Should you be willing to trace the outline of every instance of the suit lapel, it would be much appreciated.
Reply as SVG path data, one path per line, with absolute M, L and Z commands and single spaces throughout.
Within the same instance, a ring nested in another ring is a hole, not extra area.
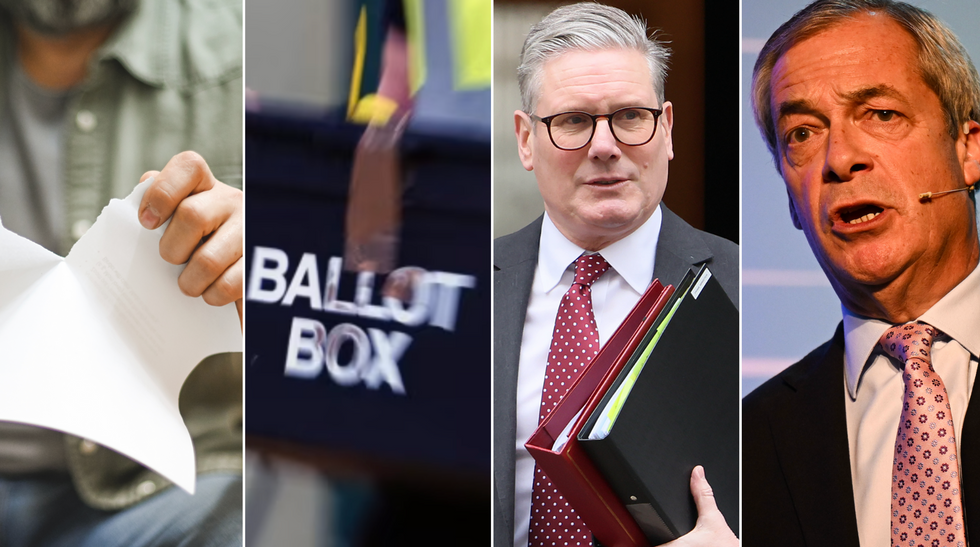
M 679 283 L 693 265 L 702 263 L 712 258 L 712 252 L 704 243 L 698 232 L 684 222 L 661 203 L 663 218 L 656 251 L 653 277 L 660 280 L 665 285 Z
M 980 536 L 980 407 L 980 392 L 979 383 L 975 379 L 964 423 L 963 430 L 960 435 L 960 444 L 962 467 L 960 471 L 961 476 L 962 496 L 966 520 L 968 542 L 971 535 Z M 975 538 L 972 543 L 978 543 Z
M 536 221 L 520 231 L 500 239 L 495 243 L 494 252 L 494 442 L 494 479 L 498 510 L 502 512 L 497 519 L 504 524 L 502 532 L 505 536 L 498 544 L 511 544 L 514 533 L 513 513 L 515 489 L 516 396 L 520 350 L 526 313 L 536 266 L 542 218 L 538 217 Z
M 784 379 L 791 391 L 783 408 L 771 418 L 774 441 L 779 448 L 778 456 L 807 545 L 859 546 L 849 457 L 843 387 L 843 355 L 844 345 L 843 328 L 841 324 L 823 355 L 808 355 L 811 365 Z M 799 424 L 812 424 L 801 431 Z

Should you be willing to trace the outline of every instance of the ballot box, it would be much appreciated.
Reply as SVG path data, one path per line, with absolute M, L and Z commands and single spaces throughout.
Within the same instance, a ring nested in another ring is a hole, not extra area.
M 353 154 L 364 127 L 347 124 L 340 115 L 312 116 L 278 111 L 246 113 L 246 278 L 245 429 L 249 440 L 313 448 L 320 454 L 343 454 L 354 460 L 485 477 L 490 464 L 490 162 L 488 134 L 439 136 L 438 132 L 413 133 L 410 126 L 400 145 L 404 187 L 401 203 L 402 224 L 394 272 L 348 271 L 344 266 L 344 229 Z

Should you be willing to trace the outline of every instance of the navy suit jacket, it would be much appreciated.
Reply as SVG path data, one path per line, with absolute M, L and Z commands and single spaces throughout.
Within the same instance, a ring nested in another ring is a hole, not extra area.
M 859 547 L 850 465 L 845 408 L 844 367 L 844 336 L 842 323 L 832 339 L 749 394 L 743 401 L 742 430 L 742 545 L 749 547 L 777 547 L 814 546 Z M 960 440 L 962 495 L 968 538 L 970 530 L 980 531 L 980 411 L 974 403 L 969 406 Z M 975 382 L 971 398 L 976 402 L 979 383 Z
M 516 415 L 516 395 L 520 350 L 527 307 L 537 262 L 542 218 L 535 221 L 519 231 L 495 240 L 494 249 L 494 512 L 494 547 L 512 547 L 514 534 Z M 679 283 L 690 268 L 707 264 L 731 300 L 738 305 L 739 275 L 738 246 L 730 241 L 695 229 L 661 204 L 663 219 L 656 252 L 653 277 L 665 284 Z

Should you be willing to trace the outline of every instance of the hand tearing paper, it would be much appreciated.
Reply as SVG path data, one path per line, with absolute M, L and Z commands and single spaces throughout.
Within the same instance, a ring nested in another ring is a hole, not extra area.
M 92 227 L 64 259 L 0 226 L 0 420 L 24 423 L 54 429 L 91 440 L 142 463 L 193 494 L 195 485 L 195 457 L 191 439 L 177 408 L 180 388 L 193 368 L 208 355 L 229 351 L 242 351 L 243 342 L 235 305 L 211 307 L 201 299 L 182 295 L 176 281 L 183 267 L 169 264 L 159 256 L 159 243 L 167 224 L 151 231 L 141 227 L 136 213 L 148 183 L 140 183 L 125 200 L 112 200 Z

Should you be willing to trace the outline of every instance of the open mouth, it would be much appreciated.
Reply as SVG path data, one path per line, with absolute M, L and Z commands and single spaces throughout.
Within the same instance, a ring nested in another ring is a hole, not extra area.
M 840 211 L 840 219 L 844 224 L 854 225 L 870 221 L 879 215 L 884 210 L 880 207 L 868 204 Z

